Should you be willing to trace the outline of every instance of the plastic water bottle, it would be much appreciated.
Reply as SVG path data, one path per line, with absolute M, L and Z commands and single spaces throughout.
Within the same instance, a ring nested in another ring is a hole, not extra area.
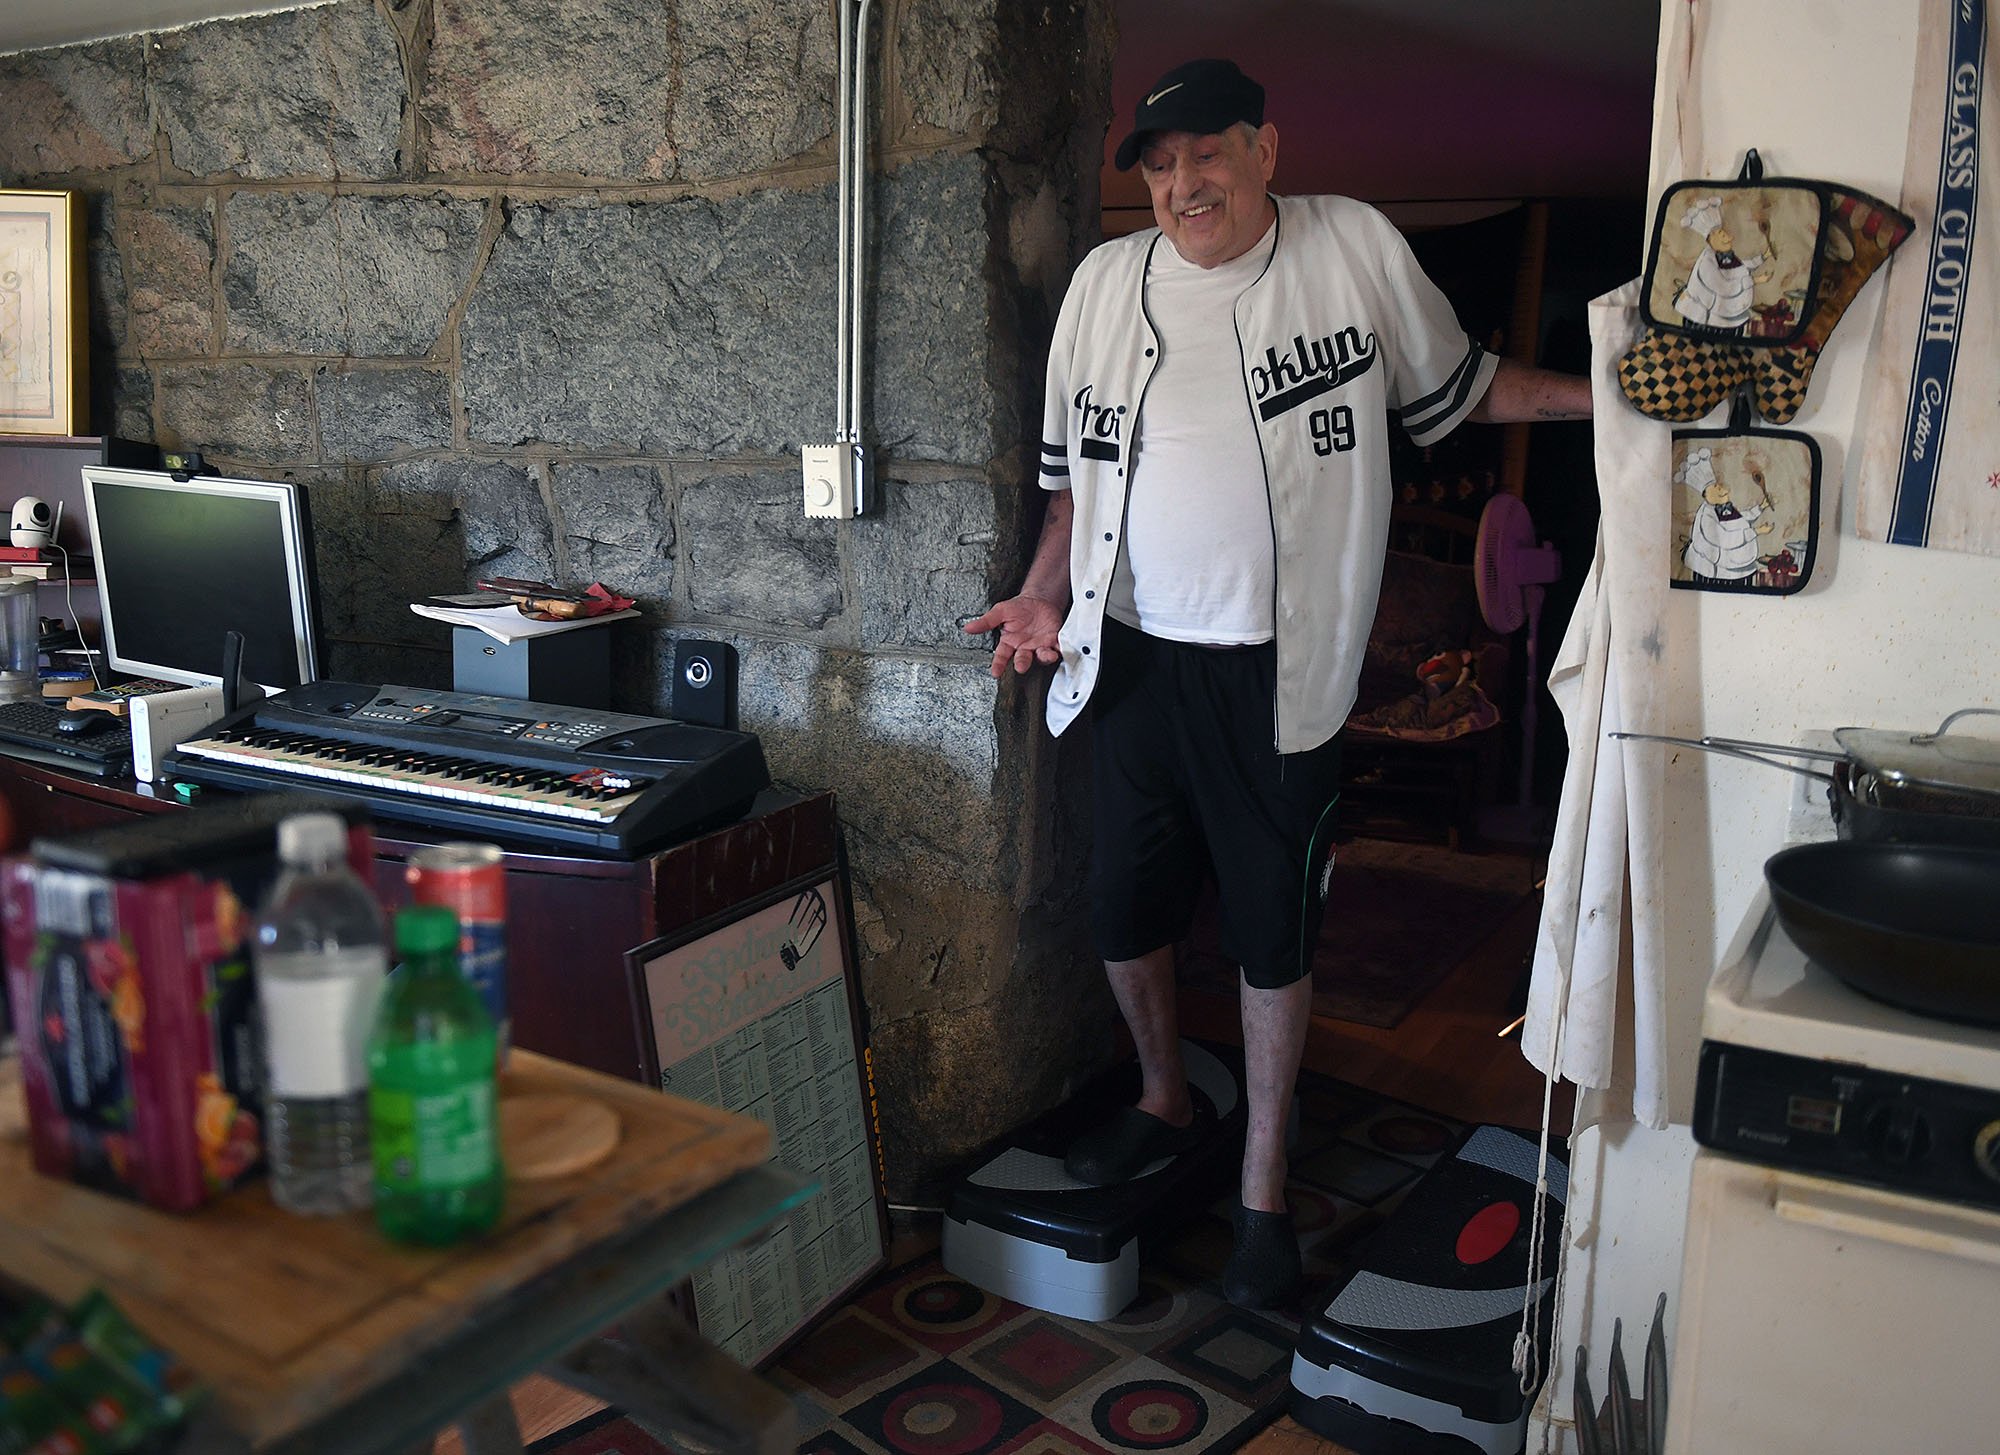
M 458 916 L 446 906 L 418 905 L 399 911 L 394 924 L 398 963 L 382 999 L 368 1049 L 369 1097 L 377 1221 L 385 1233 L 401 1242 L 448 1244 L 490 1227 L 500 1216 L 504 1194 L 497 1107 L 497 1029 L 481 998 L 461 970 Z
M 256 925 L 254 958 L 265 1030 L 267 1065 L 266 1152 L 274 1200 L 292 1213 L 332 1215 L 368 1206 L 373 1186 L 368 1136 L 366 1047 L 385 980 L 387 949 L 383 915 L 372 893 L 347 864 L 347 825 L 332 813 L 307 813 L 283 819 L 277 835 L 282 870 Z

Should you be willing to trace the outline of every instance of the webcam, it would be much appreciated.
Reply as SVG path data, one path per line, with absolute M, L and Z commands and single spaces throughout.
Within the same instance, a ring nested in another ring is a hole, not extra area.
M 11 520 L 11 544 L 20 548 L 35 548 L 46 547 L 51 543 L 58 514 L 42 499 L 26 495 L 13 504 Z

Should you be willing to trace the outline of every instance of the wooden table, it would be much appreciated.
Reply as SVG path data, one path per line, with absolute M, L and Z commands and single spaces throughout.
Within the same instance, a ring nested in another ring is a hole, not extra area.
M 168 1214 L 34 1173 L 27 1145 L 17 1065 L 0 1059 L 0 1271 L 63 1304 L 101 1286 L 140 1329 L 187 1362 L 213 1395 L 184 1438 L 182 1450 L 354 1455 L 424 1448 L 439 1429 L 457 1423 L 473 1455 L 521 1448 L 506 1389 L 537 1369 L 618 1405 L 665 1437 L 780 1455 L 791 1450 L 790 1408 L 777 1392 L 702 1342 L 660 1296 L 706 1261 L 768 1227 L 813 1190 L 767 1162 L 771 1137 L 763 1124 L 517 1049 L 501 1084 L 502 1100 L 532 1093 L 580 1093 L 612 1107 L 621 1125 L 618 1146 L 599 1164 L 569 1176 L 510 1184 L 501 1224 L 477 1241 L 439 1250 L 390 1244 L 365 1212 L 332 1219 L 295 1217 L 278 1210 L 261 1178 L 191 1215 Z M 594 1337 L 616 1322 L 616 1338 Z

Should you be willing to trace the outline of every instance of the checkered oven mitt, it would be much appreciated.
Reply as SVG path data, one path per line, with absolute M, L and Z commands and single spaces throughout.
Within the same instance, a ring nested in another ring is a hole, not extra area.
M 1648 326 L 1637 343 L 1620 360 L 1617 372 L 1620 385 L 1628 400 L 1641 412 L 1663 421 L 1690 422 L 1703 418 L 1750 380 L 1752 351 L 1739 345 L 1715 342 Z
M 1754 150 L 1734 183 L 1682 182 L 1663 196 L 1641 292 L 1645 331 L 1617 366 L 1621 388 L 1635 408 L 1652 417 L 1681 423 L 1699 420 L 1747 384 L 1759 414 L 1771 423 L 1788 423 L 1802 407 L 1821 348 L 1864 284 L 1913 229 L 1909 216 L 1858 190 L 1814 181 L 1766 179 Z

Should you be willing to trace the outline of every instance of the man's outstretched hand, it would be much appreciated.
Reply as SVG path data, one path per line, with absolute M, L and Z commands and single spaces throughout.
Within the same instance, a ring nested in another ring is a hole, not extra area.
M 1052 665 L 1059 661 L 1058 635 L 1064 615 L 1054 602 L 1037 596 L 1020 595 L 997 603 L 964 626 L 965 633 L 977 635 L 998 629 L 1000 635 L 990 668 L 993 678 L 1003 678 L 1010 662 L 1015 672 L 1026 674 L 1039 663 Z

